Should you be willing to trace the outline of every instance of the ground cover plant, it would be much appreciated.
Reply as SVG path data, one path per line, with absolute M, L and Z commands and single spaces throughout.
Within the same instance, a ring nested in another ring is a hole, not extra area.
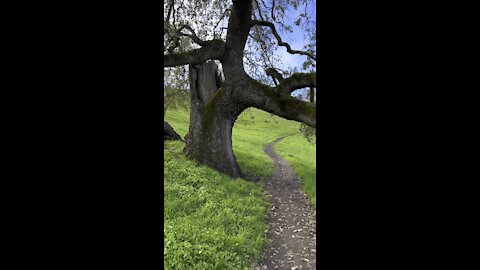
M 267 228 L 264 218 L 267 201 L 263 193 L 261 184 L 246 181 L 239 178 L 235 180 L 208 167 L 199 165 L 194 161 L 186 159 L 182 152 L 185 143 L 178 141 L 165 142 L 164 155 L 165 159 L 164 166 L 165 170 L 164 185 L 164 263 L 165 269 L 248 269 L 252 263 L 259 259 L 261 249 L 265 243 L 265 235 Z
M 267 229 L 265 222 L 265 210 L 268 204 L 263 189 L 263 182 L 250 182 L 239 178 L 235 180 L 208 167 L 200 165 L 186 158 L 183 152 L 185 144 L 179 141 L 165 142 L 164 212 L 164 261 L 166 269 L 248 269 L 252 263 L 258 261 L 262 248 L 266 245 L 265 233 Z M 307 195 L 315 197 L 315 145 L 310 144 L 299 131 L 299 123 L 277 117 L 253 108 L 243 113 L 236 122 L 233 132 L 233 149 L 242 170 L 262 178 L 273 175 L 273 163 L 263 150 L 265 146 L 280 137 L 288 136 L 278 144 L 278 153 L 291 162 L 303 184 L 307 183 Z M 189 109 L 177 109 L 169 112 L 165 118 L 183 139 L 188 131 L 189 117 Z M 308 165 L 302 167 L 302 162 Z M 314 197 L 310 200 L 315 203 Z

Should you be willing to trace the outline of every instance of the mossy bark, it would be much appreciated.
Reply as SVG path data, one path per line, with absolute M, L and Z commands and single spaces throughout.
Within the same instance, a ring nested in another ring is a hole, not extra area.
M 230 100 L 229 92 L 227 87 L 218 87 L 217 67 L 214 62 L 208 62 L 203 64 L 190 66 L 190 81 L 191 93 L 190 124 L 188 133 L 186 137 L 186 144 L 185 151 L 186 155 L 202 164 L 209 166 L 234 178 L 243 176 L 237 163 L 233 152 L 232 143 L 232 129 L 237 116 L 241 113 L 242 109 L 231 105 Z

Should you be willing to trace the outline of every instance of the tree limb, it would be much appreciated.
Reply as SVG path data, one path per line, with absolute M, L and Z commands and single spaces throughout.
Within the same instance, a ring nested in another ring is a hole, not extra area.
M 277 40 L 279 46 L 284 46 L 290 54 L 298 54 L 305 55 L 311 58 L 316 61 L 316 56 L 313 54 L 309 52 L 301 51 L 297 50 L 293 50 L 289 44 L 283 41 L 278 33 L 274 24 L 270 22 L 264 21 L 255 20 L 253 21 L 252 22 L 252 26 L 257 26 L 255 25 L 262 26 L 266 26 L 271 28 L 273 34 Z
M 242 91 L 236 91 L 237 97 L 237 101 L 248 107 L 254 107 L 290 120 L 298 121 L 314 128 L 316 127 L 316 103 L 306 102 L 290 96 L 281 95 L 275 91 L 275 88 L 270 87 L 252 79 L 250 79 L 246 85 L 239 85 L 236 87 L 243 87 Z
M 271 18 L 275 21 L 276 21 L 276 19 L 274 15 L 275 1 L 276 0 L 272 0 L 271 14 Z
M 215 39 L 216 35 L 215 31 L 219 24 L 223 19 L 228 11 L 232 11 L 231 10 L 227 8 L 223 13 L 221 17 L 216 24 L 212 31 L 213 31 L 214 37 Z
M 282 80 L 276 88 L 275 90 L 278 94 L 283 95 L 289 95 L 295 90 L 307 87 L 316 87 L 316 73 L 294 73 L 293 75 L 288 78 Z
M 259 17 L 263 20 L 265 20 L 263 16 L 262 17 L 261 9 L 259 5 L 258 1 L 255 1 L 255 3 L 257 7 L 259 15 Z
M 174 49 L 178 47 L 179 45 L 180 40 L 180 36 L 184 36 L 189 37 L 197 44 L 201 46 L 205 46 L 207 43 L 207 41 L 202 40 L 197 36 L 195 32 L 188 24 L 184 24 L 179 27 L 180 28 L 176 30 L 174 26 L 169 24 L 165 24 L 164 29 L 167 30 L 173 31 L 173 37 L 171 37 L 168 41 L 169 44 L 172 40 L 174 41 L 173 45 L 168 48 L 168 53 L 173 53 Z M 191 34 L 187 34 L 182 32 L 183 29 L 186 29 L 191 32 Z
M 273 68 L 269 68 L 265 70 L 266 74 L 278 80 L 278 82 L 280 82 L 284 80 L 283 76 L 275 69 Z M 276 82 L 275 84 L 277 85 Z M 275 83 L 275 80 L 274 81 Z
M 169 8 L 166 20 L 168 22 L 170 18 L 171 14 L 174 4 L 174 0 L 171 0 L 169 3 Z
M 218 40 L 213 40 L 211 41 L 207 41 L 204 47 L 190 51 L 182 53 L 168 54 L 164 55 L 164 67 L 171 67 L 184 65 L 191 64 L 200 64 L 210 59 L 221 59 L 225 52 L 225 42 Z
M 183 24 L 177 31 L 179 35 L 190 37 L 194 42 L 201 46 L 205 46 L 207 42 L 202 40 L 199 38 L 198 37 L 193 29 L 187 24 Z M 182 32 L 180 32 L 184 29 L 190 30 L 191 34 L 186 34 Z

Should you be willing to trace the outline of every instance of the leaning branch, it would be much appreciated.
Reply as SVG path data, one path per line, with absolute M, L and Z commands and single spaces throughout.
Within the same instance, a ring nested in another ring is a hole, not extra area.
M 282 80 L 276 88 L 275 90 L 278 94 L 283 95 L 289 95 L 295 90 L 307 87 L 316 87 L 316 73 L 312 72 L 314 73 L 295 73 L 291 76 L 288 78 Z
M 190 51 L 182 53 L 176 53 L 164 54 L 164 67 L 172 67 L 190 64 L 200 64 L 208 60 L 213 59 L 221 59 L 225 52 L 225 45 L 223 41 L 217 40 L 207 41 L 204 47 Z
M 265 26 L 271 28 L 273 34 L 277 40 L 279 46 L 284 46 L 290 54 L 296 54 L 305 55 L 316 61 L 316 56 L 313 54 L 309 52 L 301 51 L 297 50 L 293 50 L 289 44 L 283 41 L 278 33 L 274 24 L 270 22 L 264 21 L 255 20 L 253 21 L 252 22 L 252 26 Z
M 276 81 L 277 79 L 279 83 L 283 81 L 284 80 L 283 76 L 275 69 L 273 68 L 269 68 L 265 70 L 266 74 L 272 78 L 276 86 L 278 86 L 278 85 Z
M 207 43 L 206 41 L 202 40 L 197 36 L 195 32 L 189 25 L 185 24 L 184 24 L 177 30 L 177 34 L 182 36 L 186 36 L 191 38 L 194 42 L 201 46 L 205 46 Z M 191 32 L 191 34 L 187 34 L 182 32 L 183 29 L 186 29 Z
M 226 9 L 223 13 L 219 20 L 217 22 L 212 31 L 213 31 L 214 35 L 214 39 L 216 36 L 216 35 L 215 31 L 218 26 L 225 16 L 227 12 L 231 11 L 231 9 Z
M 237 101 L 248 107 L 254 107 L 268 112 L 287 119 L 305 123 L 305 124 L 314 128 L 316 127 L 316 103 L 306 102 L 290 96 L 282 95 L 276 92 L 274 88 L 270 87 L 252 79 L 248 84 L 244 86 L 243 91 L 239 91 L 235 94 L 238 94 Z
M 172 36 L 171 37 L 167 42 L 168 43 L 174 43 L 166 50 L 170 53 L 173 53 L 174 49 L 178 47 L 180 44 L 180 37 L 183 36 L 188 37 L 192 39 L 192 41 L 201 46 L 203 46 L 207 45 L 207 41 L 202 40 L 197 36 L 195 32 L 188 24 L 185 24 L 181 25 L 177 30 L 174 25 L 167 23 L 169 22 L 164 22 L 164 28 L 165 32 L 169 31 L 170 32 Z M 185 29 L 187 30 L 191 33 L 190 34 L 181 32 Z

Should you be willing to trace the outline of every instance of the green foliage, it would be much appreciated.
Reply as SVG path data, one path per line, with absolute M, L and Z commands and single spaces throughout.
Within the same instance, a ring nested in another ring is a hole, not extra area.
M 306 139 L 311 143 L 316 143 L 316 129 L 302 123 L 300 127 L 300 130 L 303 134 Z
M 164 197 L 164 261 L 165 269 L 247 269 L 251 264 L 259 259 L 261 249 L 265 243 L 265 233 L 267 229 L 264 219 L 267 201 L 263 193 L 261 184 L 249 182 L 241 179 L 234 180 L 205 166 L 199 166 L 194 162 L 185 158 L 182 152 L 185 143 L 177 141 L 170 141 L 165 144 L 166 149 L 164 153 L 165 160 Z

